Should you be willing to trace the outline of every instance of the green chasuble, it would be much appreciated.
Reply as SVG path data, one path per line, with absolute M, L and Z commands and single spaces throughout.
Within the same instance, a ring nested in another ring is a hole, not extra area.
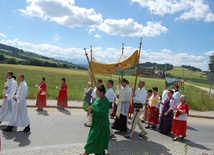
M 105 97 L 103 97 L 100 101 L 97 97 L 93 104 L 92 109 L 92 126 L 91 126 L 87 140 L 87 142 L 84 148 L 85 148 L 86 153 L 90 154 L 91 153 L 99 154 L 103 152 L 106 149 L 108 149 L 108 145 L 110 133 L 109 122 L 109 100 Z

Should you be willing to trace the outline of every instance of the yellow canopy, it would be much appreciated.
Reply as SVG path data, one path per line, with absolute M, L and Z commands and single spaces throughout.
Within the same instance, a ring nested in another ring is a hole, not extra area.
M 138 62 L 139 58 L 139 53 L 137 49 L 131 56 L 124 60 L 113 64 L 103 64 L 96 62 L 92 60 L 93 61 L 90 61 L 91 68 L 93 73 L 96 74 L 96 73 L 103 74 L 114 74 L 114 73 L 122 71 L 129 68 L 133 66 Z

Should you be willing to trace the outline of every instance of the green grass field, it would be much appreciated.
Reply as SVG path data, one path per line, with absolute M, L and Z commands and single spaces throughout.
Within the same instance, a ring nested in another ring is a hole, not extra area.
M 70 100 L 76 100 L 80 101 L 83 100 L 83 89 L 86 85 L 89 80 L 90 82 L 90 77 L 87 73 L 87 71 L 79 70 L 64 69 L 60 68 L 42 67 L 32 66 L 16 65 L 0 64 L 0 84 L 2 84 L 2 88 L 3 90 L 3 85 L 6 81 L 6 71 L 13 71 L 15 75 L 20 74 L 24 74 L 29 87 L 29 94 L 28 98 L 35 99 L 37 94 L 35 87 L 36 84 L 39 84 L 41 77 L 45 77 L 47 86 L 47 97 L 50 99 L 56 99 L 58 92 L 55 88 L 56 86 L 60 86 L 62 77 L 65 77 L 68 85 L 68 95 Z M 189 103 L 191 108 L 197 110 L 212 110 L 214 107 L 214 97 L 210 101 L 207 92 L 201 90 L 194 87 L 185 85 L 183 93 L 187 95 L 189 99 Z M 154 86 L 157 86 L 161 95 L 165 84 L 164 79 L 138 77 L 138 81 L 142 78 L 146 83 L 146 89 L 150 89 Z M 106 81 L 111 78 L 115 81 L 115 88 L 118 83 L 119 75 L 108 76 L 100 75 L 95 75 L 95 78 L 101 78 L 106 85 Z M 130 81 L 130 86 L 133 87 L 135 79 L 134 76 L 123 76 Z
M 210 88 L 210 84 L 208 83 L 207 76 L 205 73 L 201 72 L 194 72 L 184 68 L 184 71 L 182 67 L 174 66 L 173 70 L 171 70 L 166 72 L 167 74 L 171 74 L 173 77 L 182 78 L 184 77 L 185 81 L 190 84 L 199 86 L 203 87 Z M 212 86 L 212 89 L 214 89 L 214 83 Z

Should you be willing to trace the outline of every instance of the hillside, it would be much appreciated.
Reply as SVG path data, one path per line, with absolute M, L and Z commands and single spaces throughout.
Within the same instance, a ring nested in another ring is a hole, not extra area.
M 166 72 L 166 76 L 171 77 L 184 78 L 186 80 L 192 80 L 196 82 L 198 81 L 199 82 L 207 82 L 207 78 L 206 80 L 207 76 L 206 73 L 198 71 L 192 71 L 188 69 L 180 67 L 181 66 L 174 66 L 173 69 Z
M 86 68 L 66 61 L 58 60 L 51 58 L 47 57 L 37 54 L 25 51 L 21 50 L 23 49 L 18 49 L 18 48 L 6 45 L 0 43 L 0 63 L 13 64 L 31 65 L 36 66 L 56 67 L 65 68 L 85 69 Z

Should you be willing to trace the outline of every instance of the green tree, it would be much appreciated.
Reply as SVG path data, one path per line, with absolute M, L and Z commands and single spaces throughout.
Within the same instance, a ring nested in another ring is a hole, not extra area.
M 10 58 L 5 61 L 7 64 L 17 64 L 17 63 L 16 59 L 12 58 Z
M 0 54 L 0 61 L 4 61 L 5 60 L 5 56 L 2 54 Z
M 213 51 L 213 55 L 210 56 L 210 63 L 213 64 L 214 64 L 214 53 Z

